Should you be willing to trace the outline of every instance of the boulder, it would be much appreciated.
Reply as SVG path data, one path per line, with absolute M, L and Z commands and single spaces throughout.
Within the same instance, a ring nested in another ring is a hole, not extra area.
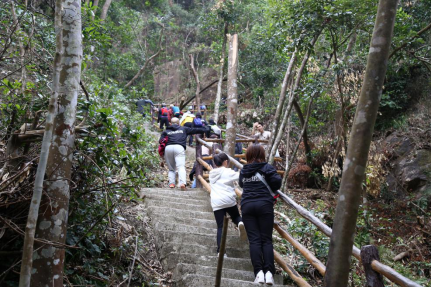
M 389 160 L 389 169 L 386 179 L 389 191 L 398 196 L 399 197 L 411 192 L 418 192 L 427 189 L 431 186 L 431 150 L 427 149 L 416 149 L 413 140 L 408 137 L 398 134 L 392 134 L 385 139 L 384 146 L 385 153 Z

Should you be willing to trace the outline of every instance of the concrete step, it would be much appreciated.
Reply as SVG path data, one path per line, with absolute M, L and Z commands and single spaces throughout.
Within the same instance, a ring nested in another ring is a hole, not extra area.
M 165 222 L 169 220 L 169 222 L 177 224 L 182 224 L 192 226 L 208 228 L 216 229 L 217 228 L 217 224 L 216 223 L 215 218 L 211 219 L 195 219 L 191 220 L 190 218 L 175 217 L 171 217 L 168 219 L 165 218 L 162 213 L 153 213 L 154 216 L 152 218 L 153 226 L 158 222 Z
M 214 214 L 211 212 L 192 211 L 179 209 L 170 208 L 154 206 L 149 206 L 147 209 L 148 213 L 156 215 L 157 214 L 166 218 L 179 217 L 184 218 L 195 219 L 199 219 L 214 220 Z
M 182 274 L 203 274 L 207 276 L 211 276 L 215 278 L 217 269 L 216 267 L 202 266 L 191 264 L 179 263 L 174 271 L 173 276 L 178 278 L 182 277 Z M 250 271 L 238 270 L 225 268 L 223 264 L 222 278 L 239 280 L 253 282 L 255 278 L 254 272 Z M 277 275 L 273 277 L 276 284 L 283 284 L 283 280 L 282 276 Z
M 204 275 L 193 274 L 189 274 L 182 277 L 180 281 L 178 282 L 177 286 L 182 287 L 189 287 L 193 286 L 206 287 L 210 287 L 214 286 L 215 282 L 215 277 Z M 256 284 L 251 281 L 245 281 L 225 278 L 221 278 L 221 286 L 228 287 L 242 287 L 265 286 L 269 285 L 264 285 L 256 283 Z M 288 287 L 285 285 L 273 285 L 273 287 L 282 287 L 280 286 Z
M 165 188 L 167 189 L 161 188 L 157 189 L 151 188 L 145 188 L 140 190 L 140 197 L 143 197 L 145 195 L 162 195 L 166 196 L 183 198 L 200 199 L 208 199 L 210 194 L 206 191 L 202 189 L 188 189 L 185 191 L 180 190 L 175 188 L 173 189 Z
M 217 228 L 209 228 L 196 226 L 185 224 L 181 224 L 169 222 L 165 222 L 161 220 L 154 224 L 154 228 L 158 230 L 172 231 L 176 232 L 193 233 L 199 233 L 203 234 L 216 236 L 217 232 Z M 239 236 L 239 231 L 235 230 L 235 226 L 233 223 L 229 223 L 228 231 L 228 235 L 235 236 Z
M 218 257 L 216 253 L 209 255 L 202 255 L 187 253 L 180 253 L 174 252 L 167 255 L 166 260 L 166 265 L 168 270 L 172 270 L 175 269 L 176 265 L 180 263 L 189 264 L 195 264 L 200 266 L 217 267 Z M 252 272 L 253 268 L 249 257 L 245 258 L 234 258 L 227 256 L 229 257 L 225 258 L 224 257 L 223 268 L 230 269 L 248 271 Z M 229 251 L 226 253 L 230 255 Z
M 203 204 L 196 204 L 178 203 L 170 201 L 158 200 L 150 200 L 148 201 L 144 199 L 144 203 L 148 208 L 148 206 L 152 206 L 163 207 L 167 209 L 172 209 L 191 210 L 205 212 L 210 212 L 212 213 L 213 211 L 210 204 L 208 202 Z
M 195 256 L 217 256 L 217 247 L 215 241 L 213 246 L 195 244 L 192 242 L 181 244 L 169 242 L 157 242 L 157 247 L 158 251 L 161 261 L 166 263 L 166 260 L 170 254 L 174 253 L 185 254 L 195 254 Z M 233 248 L 227 245 L 226 253 L 229 258 L 237 258 L 246 259 L 250 260 L 249 249 L 248 245 L 243 248 Z M 169 264 L 165 264 L 166 266 Z
M 171 243 L 182 244 L 187 244 L 192 243 L 198 245 L 207 246 L 209 247 L 216 246 L 216 236 L 198 233 L 180 232 L 167 231 L 163 230 L 159 230 L 155 229 L 156 231 L 155 237 L 158 244 L 159 245 L 167 242 Z M 228 247 L 233 248 L 237 248 L 244 249 L 248 248 L 248 242 L 240 240 L 239 236 L 235 236 L 227 235 L 226 243 Z
M 177 197 L 173 197 L 162 194 L 150 194 L 145 197 L 144 201 L 148 201 L 152 202 L 153 200 L 158 201 L 162 201 L 178 203 L 191 204 L 200 205 L 204 205 L 205 204 L 210 205 L 210 197 L 208 196 L 207 198 L 201 199 L 189 198 Z

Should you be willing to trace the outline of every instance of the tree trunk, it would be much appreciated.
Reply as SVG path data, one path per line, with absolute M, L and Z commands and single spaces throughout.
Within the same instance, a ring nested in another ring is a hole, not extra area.
M 53 92 L 49 104 L 46 119 L 45 130 L 42 142 L 40 157 L 36 174 L 32 199 L 30 205 L 29 214 L 27 220 L 23 249 L 23 254 L 21 266 L 19 287 L 26 287 L 30 286 L 31 277 L 32 271 L 33 259 L 34 239 L 39 210 L 43 189 L 43 185 L 51 142 L 52 138 L 54 118 L 57 112 L 57 104 L 59 87 L 60 69 L 60 62 L 62 61 L 63 49 L 62 12 L 62 0 L 56 0 L 55 13 L 56 51 L 53 64 Z
M 103 21 L 106 19 L 108 10 L 111 4 L 112 0 L 106 0 L 102 8 L 101 13 L 100 19 Z
M 65 13 L 62 20 L 63 28 L 63 55 L 60 65 L 60 74 L 58 86 L 57 112 L 54 119 L 52 139 L 47 162 L 45 189 L 46 196 L 43 198 L 44 212 L 39 215 L 36 231 L 36 237 L 56 243 L 58 245 L 44 245 L 33 255 L 34 261 L 32 269 L 31 286 L 63 286 L 63 277 L 65 250 L 62 246 L 66 239 L 69 201 L 70 196 L 69 189 L 69 183 L 71 178 L 75 133 L 74 129 L 81 71 L 82 53 L 81 12 L 81 1 L 77 0 L 63 1 Z
M 198 73 L 195 68 L 194 65 L 194 58 L 192 54 L 189 55 L 190 61 L 190 68 L 192 72 L 196 82 L 196 84 L 195 99 L 197 107 L 197 112 L 201 113 L 200 104 L 200 82 Z
M 311 167 L 312 163 L 311 150 L 311 148 L 308 141 L 308 135 L 306 125 L 303 114 L 299 105 L 297 101 L 294 98 L 293 103 L 293 105 L 300 121 L 301 126 L 304 130 L 303 135 L 304 149 L 306 157 L 306 161 L 309 166 Z M 305 126 L 305 130 L 304 128 Z
M 282 185 L 281 190 L 286 190 L 286 189 L 288 186 L 287 179 L 288 181 L 288 170 L 290 170 L 289 163 L 290 157 L 289 159 L 290 141 L 291 123 L 291 116 L 288 117 L 287 127 L 287 131 L 286 148 L 286 161 L 285 159 L 286 164 L 285 169 L 285 173 L 283 174 Z
M 216 100 L 215 101 L 213 118 L 216 123 L 218 122 L 220 105 L 221 98 L 222 92 L 223 72 L 225 59 L 226 46 L 228 30 L 228 24 L 229 23 L 225 22 L 224 27 L 223 39 L 222 46 L 222 53 L 220 63 L 219 74 L 219 78 L 217 88 Z
M 306 54 L 305 54 L 300 67 L 298 71 L 297 75 L 293 89 L 292 94 L 289 98 L 288 105 L 284 114 L 282 122 L 280 126 L 277 131 L 277 134 L 270 135 L 275 138 L 268 156 L 268 163 L 273 164 L 275 155 L 283 133 L 287 122 L 287 120 L 290 115 L 293 101 L 296 95 L 296 91 L 299 86 L 302 74 L 305 68 L 309 58 L 310 50 L 307 50 Z M 317 40 L 320 35 L 320 31 L 313 39 L 310 44 L 313 48 Z
M 269 147 L 272 147 L 275 141 L 275 137 L 277 130 L 277 128 L 279 128 L 280 117 L 282 116 L 283 107 L 284 107 L 285 98 L 292 72 L 297 55 L 297 51 L 296 48 L 292 55 L 287 69 L 285 75 L 282 85 L 279 97 L 279 99 L 276 111 L 274 118 L 274 123 L 273 121 L 271 135 L 274 135 L 270 138 Z M 268 159 L 270 155 L 268 153 Z
M 350 138 L 345 162 L 344 163 L 343 172 L 331 239 L 324 286 L 339 287 L 347 286 L 354 235 L 361 194 L 361 188 L 364 178 L 369 149 L 382 91 L 383 82 L 385 77 L 397 6 L 398 0 L 380 0 L 369 53 L 364 81 L 361 91 Z
M 236 126 L 237 124 L 237 80 L 238 58 L 238 34 L 232 35 L 234 36 L 228 35 L 229 45 L 228 68 L 228 86 L 227 109 L 226 139 L 225 143 L 224 152 L 233 157 L 235 153 Z
M 98 6 L 98 4 L 99 0 L 94 0 L 93 3 L 92 7 L 93 7 L 97 8 L 94 10 L 94 13 L 92 16 L 91 19 L 94 20 L 95 16 L 94 14 L 95 14 L 96 14 Z

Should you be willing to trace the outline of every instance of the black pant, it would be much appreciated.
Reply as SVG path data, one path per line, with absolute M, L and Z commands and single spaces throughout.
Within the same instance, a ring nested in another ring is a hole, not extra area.
M 163 129 L 163 126 L 167 127 L 169 126 L 169 122 L 168 117 L 164 116 L 163 115 L 160 119 L 160 129 Z
M 225 214 L 226 216 L 226 211 L 231 217 L 233 222 L 234 222 L 237 226 L 240 221 L 242 221 L 241 217 L 239 214 L 238 208 L 235 204 L 235 206 L 214 211 L 214 215 L 216 220 L 217 226 L 217 252 L 219 252 L 222 234 L 223 224 Z
M 193 142 L 193 135 L 189 135 L 188 142 L 189 140 L 189 146 L 192 146 Z M 192 122 L 188 122 L 183 125 L 186 127 L 192 128 Z
M 265 274 L 268 271 L 275 275 L 274 256 L 273 251 L 272 236 L 274 217 L 273 203 L 256 201 L 257 202 L 249 202 L 242 206 L 241 207 L 243 220 L 249 241 L 250 255 L 255 275 L 262 270 Z

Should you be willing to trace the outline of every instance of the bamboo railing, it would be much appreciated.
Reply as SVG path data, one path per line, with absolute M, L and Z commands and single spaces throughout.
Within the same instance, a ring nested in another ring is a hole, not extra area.
M 296 240 L 286 231 L 281 228 L 276 222 L 273 228 L 296 249 L 300 252 L 309 263 L 324 277 L 326 270 L 325 265 L 321 262 L 305 247 Z M 420 287 L 422 286 L 407 278 L 400 274 L 390 267 L 373 258 L 370 265 L 372 270 L 384 276 L 392 282 L 404 287 Z M 314 225 L 329 238 L 332 233 L 332 229 L 325 224 L 319 219 L 292 199 L 280 191 L 277 191 L 283 201 L 292 208 L 302 217 Z M 306 286 L 310 286 L 293 268 L 286 263 L 278 253 L 274 249 L 274 256 L 275 260 L 290 277 L 301 287 Z M 213 155 L 218 153 L 222 153 L 221 149 L 214 148 L 214 143 L 221 141 L 202 140 L 198 135 L 196 138 L 197 145 L 196 146 L 198 156 L 198 150 L 203 145 L 213 151 Z M 203 175 L 196 173 L 200 183 L 210 194 L 211 191 L 210 185 L 206 181 Z M 351 254 L 361 262 L 361 250 L 354 246 Z M 197 164 L 203 166 L 209 170 L 213 169 L 201 158 L 197 156 Z M 243 165 L 234 158 L 228 155 L 229 160 L 238 168 L 242 169 Z M 236 188 L 235 193 L 241 198 L 242 191 Z M 212 159 L 212 156 L 208 156 L 204 159 Z M 368 279 L 367 268 L 365 268 L 366 274 Z M 255 141 L 251 139 L 246 139 L 246 141 Z

